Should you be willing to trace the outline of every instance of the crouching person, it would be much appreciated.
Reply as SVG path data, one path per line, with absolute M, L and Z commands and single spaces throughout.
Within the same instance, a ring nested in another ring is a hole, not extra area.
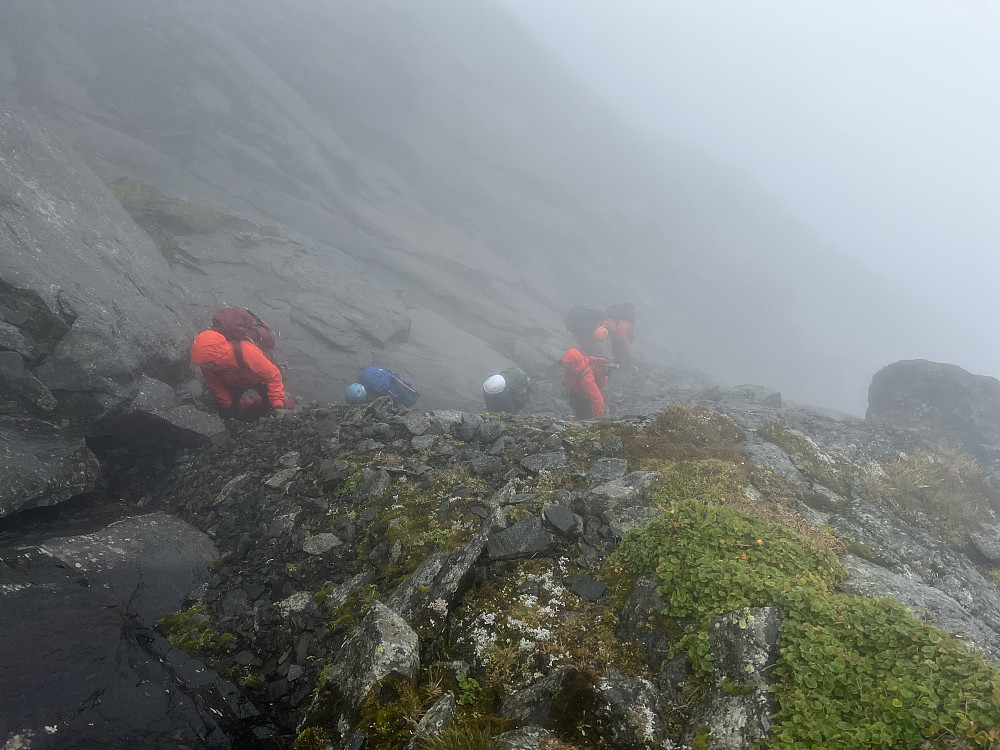
M 604 413 L 604 399 L 601 389 L 608 383 L 608 374 L 611 363 L 606 359 L 584 355 L 577 349 L 573 348 L 566 351 L 561 360 L 564 370 L 562 382 L 568 394 L 570 404 L 576 418 L 602 417 Z
M 281 372 L 275 364 L 251 341 L 230 341 L 217 330 L 205 330 L 196 337 L 191 348 L 191 361 L 199 365 L 206 384 L 216 400 L 219 414 L 224 418 L 252 421 L 268 414 L 273 410 L 287 410 L 296 408 L 294 401 L 285 394 Z
M 501 373 L 490 376 L 483 384 L 483 397 L 485 402 L 486 410 L 492 412 L 504 412 L 512 414 L 516 414 L 527 407 L 530 399 L 530 381 L 527 375 L 517 367 L 504 369 Z

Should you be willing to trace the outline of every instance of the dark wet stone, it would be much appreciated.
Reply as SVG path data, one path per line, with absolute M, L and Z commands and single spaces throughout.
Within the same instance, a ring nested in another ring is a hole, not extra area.
M 543 504 L 542 515 L 543 520 L 556 531 L 564 536 L 572 536 L 581 532 L 583 527 L 582 519 L 566 506 L 549 504 Z
M 623 478 L 627 472 L 628 467 L 627 460 L 620 458 L 609 458 L 605 457 L 597 460 L 592 466 L 587 474 L 587 485 L 592 487 Z
M 502 560 L 520 558 L 548 552 L 555 547 L 552 537 L 543 527 L 542 519 L 538 517 L 533 517 L 520 520 L 508 529 L 490 535 L 488 540 L 487 551 L 489 558 L 493 560 Z
M 565 586 L 574 594 L 590 601 L 598 601 L 607 592 L 608 586 L 596 580 L 586 573 L 580 573 L 572 576 L 564 577 L 562 581 Z

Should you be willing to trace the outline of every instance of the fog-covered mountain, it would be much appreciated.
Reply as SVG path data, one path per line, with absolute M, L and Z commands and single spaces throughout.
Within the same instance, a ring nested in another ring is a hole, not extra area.
M 481 378 L 512 358 L 528 368 L 552 362 L 569 344 L 561 317 L 574 304 L 634 299 L 640 312 L 640 355 L 704 368 L 725 382 L 757 382 L 780 388 L 788 397 L 861 413 L 868 377 L 881 363 L 877 347 L 893 330 L 888 310 L 900 307 L 880 294 L 878 282 L 809 235 L 743 176 L 680 144 L 654 143 L 625 126 L 585 85 L 566 72 L 491 0 L 396 2 L 199 3 L 188 0 L 12 0 L 4 4 L 0 26 L 0 96 L 41 111 L 47 126 L 110 183 L 148 187 L 234 217 L 193 234 L 189 225 L 167 227 L 172 272 L 191 295 L 191 309 L 201 322 L 221 302 L 248 305 L 279 326 L 291 390 L 310 398 L 333 401 L 361 367 L 373 361 L 405 371 L 421 386 L 427 406 L 477 402 Z

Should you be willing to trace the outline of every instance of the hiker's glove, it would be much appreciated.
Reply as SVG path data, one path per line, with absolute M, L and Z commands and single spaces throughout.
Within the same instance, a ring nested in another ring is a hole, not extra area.
M 289 412 L 289 410 L 283 407 L 276 407 L 272 409 L 271 415 L 276 419 L 281 419 L 285 417 Z

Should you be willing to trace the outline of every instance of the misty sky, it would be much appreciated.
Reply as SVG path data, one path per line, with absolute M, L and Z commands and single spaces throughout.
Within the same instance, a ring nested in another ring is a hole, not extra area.
M 1000 291 L 1000 85 L 1000 3 L 896 1 L 696 2 L 681 0 L 501 0 L 524 24 L 598 91 L 646 129 L 699 146 L 715 158 L 742 169 L 789 208 L 827 244 L 851 255 L 956 318 L 956 334 L 928 341 L 925 351 L 893 352 L 891 357 L 921 357 L 953 362 L 971 371 L 1000 377 Z

